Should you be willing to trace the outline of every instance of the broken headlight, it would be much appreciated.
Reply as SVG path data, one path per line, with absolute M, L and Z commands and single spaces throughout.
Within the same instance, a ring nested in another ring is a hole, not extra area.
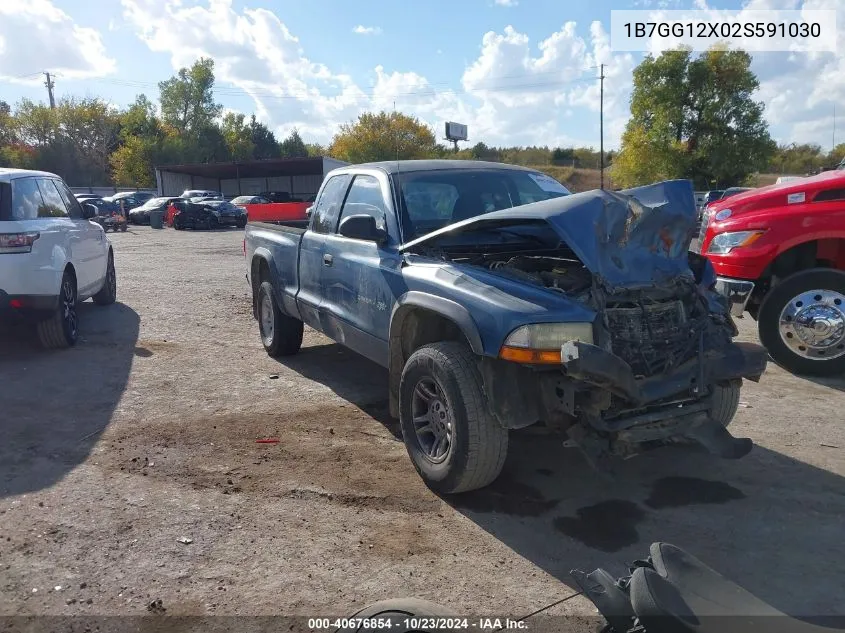
M 577 322 L 575 323 L 550 323 L 532 324 L 519 327 L 510 333 L 506 339 L 500 351 L 499 357 L 505 360 L 530 364 L 561 364 L 560 350 L 563 344 L 569 341 L 578 341 L 593 344 L 593 323 Z

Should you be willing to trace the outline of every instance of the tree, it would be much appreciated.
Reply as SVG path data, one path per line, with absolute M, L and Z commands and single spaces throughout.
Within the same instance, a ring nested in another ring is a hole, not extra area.
M 290 134 L 280 145 L 280 153 L 282 157 L 289 158 L 299 158 L 308 156 L 308 150 L 297 129 L 295 127 Z
M 154 169 L 154 160 L 156 149 L 151 139 L 138 136 L 131 136 L 116 150 L 110 155 L 110 164 L 112 168 L 114 182 L 119 185 L 129 186 L 142 188 L 155 186 Z
M 251 134 L 251 140 L 254 146 L 253 155 L 254 159 L 261 159 L 278 158 L 280 155 L 279 145 L 274 135 L 267 126 L 257 121 L 254 114 L 250 118 L 249 126 Z
M 222 123 L 222 134 L 227 148 L 233 160 L 244 160 L 251 159 L 254 154 L 255 146 L 252 140 L 252 130 L 249 125 L 245 124 L 245 115 L 228 112 L 224 117 Z
M 689 178 L 699 187 L 729 186 L 741 183 L 752 173 L 765 167 L 775 148 L 763 116 L 764 105 L 751 97 L 760 85 L 750 67 L 751 58 L 746 52 L 714 48 L 694 59 L 689 51 L 668 51 L 657 57 L 648 56 L 634 71 L 634 87 L 631 99 L 631 117 L 626 128 L 620 153 L 616 158 L 612 171 L 614 182 L 624 186 L 645 184 L 650 179 Z
M 192 133 L 196 135 L 213 123 L 221 114 L 222 106 L 214 102 L 213 90 L 214 82 L 214 60 L 202 57 L 189 68 L 181 68 L 174 77 L 159 83 L 161 112 L 163 121 L 173 126 L 182 133 Z
M 306 143 L 306 149 L 309 157 L 319 157 L 328 155 L 328 150 L 324 145 L 317 143 Z
M 71 179 L 86 183 L 104 185 L 110 183 L 109 170 L 109 156 L 117 148 L 119 137 L 119 117 L 116 111 L 103 100 L 96 98 L 84 98 L 66 97 L 59 102 L 55 111 L 60 135 L 74 153 L 75 165 Z
M 353 163 L 385 160 L 426 158 L 437 154 L 437 145 L 433 131 L 416 118 L 396 112 L 387 113 L 383 111 L 377 114 L 365 112 L 354 122 L 341 125 L 340 129 L 333 139 L 329 151 L 332 156 Z

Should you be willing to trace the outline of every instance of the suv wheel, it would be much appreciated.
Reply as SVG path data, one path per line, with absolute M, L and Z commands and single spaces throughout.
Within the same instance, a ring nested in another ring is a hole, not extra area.
M 45 349 L 58 348 L 65 348 L 75 345 L 78 338 L 78 318 L 76 308 L 76 300 L 77 296 L 76 281 L 73 275 L 66 270 L 62 279 L 58 307 L 52 316 L 37 323 L 37 332 L 40 343 Z
M 94 302 L 99 305 L 108 305 L 114 303 L 116 299 L 116 292 L 117 286 L 113 255 L 110 249 L 108 256 L 108 260 L 104 283 L 102 287 L 92 298 Z

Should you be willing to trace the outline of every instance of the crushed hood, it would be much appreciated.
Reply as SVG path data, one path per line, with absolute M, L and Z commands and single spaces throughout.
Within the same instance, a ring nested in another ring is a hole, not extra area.
M 456 237 L 480 229 L 488 229 L 524 221 L 545 220 L 592 273 L 596 275 L 609 287 L 646 285 L 679 276 L 693 276 L 688 261 L 689 246 L 697 220 L 692 182 L 685 180 L 674 180 L 621 191 L 594 190 L 489 213 L 445 227 L 402 245 L 401 252 L 425 243 L 431 244 L 442 236 Z

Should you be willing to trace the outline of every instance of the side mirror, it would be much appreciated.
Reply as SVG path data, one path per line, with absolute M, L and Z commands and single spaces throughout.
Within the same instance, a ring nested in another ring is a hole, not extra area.
M 306 217 L 309 218 L 311 217 L 313 210 L 313 205 L 308 207 L 307 207 L 305 211 Z
M 386 232 L 377 226 L 376 220 L 373 216 L 364 214 L 358 214 L 349 216 L 342 220 L 339 227 L 339 233 L 344 237 L 366 241 L 373 241 L 380 245 L 386 241 L 387 237 Z
M 96 206 L 92 204 L 83 204 L 82 207 L 83 218 L 89 220 L 96 217 L 98 210 Z

